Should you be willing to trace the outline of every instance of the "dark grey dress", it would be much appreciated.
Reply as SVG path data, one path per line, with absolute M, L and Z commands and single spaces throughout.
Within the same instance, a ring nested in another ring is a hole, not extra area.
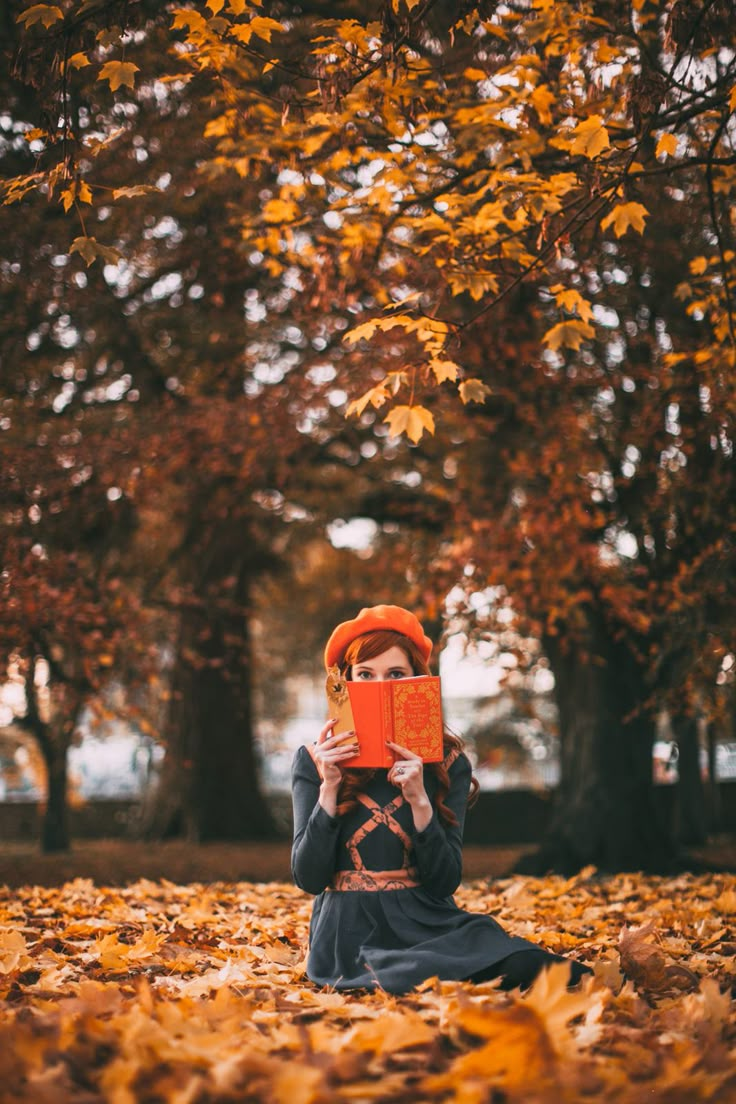
M 361 795 L 359 808 L 341 817 L 330 817 L 318 803 L 320 777 L 307 747 L 300 747 L 293 759 L 292 778 L 294 817 L 292 875 L 298 887 L 317 896 L 313 906 L 307 974 L 315 983 L 340 989 L 380 987 L 391 993 L 404 993 L 430 977 L 461 980 L 483 972 L 518 951 L 540 950 L 526 939 L 508 935 L 492 916 L 468 913 L 458 908 L 452 897 L 462 878 L 462 835 L 472 768 L 464 754 L 452 751 L 447 759 L 451 788 L 444 802 L 457 815 L 457 826 L 446 826 L 435 812 L 425 831 L 414 830 L 411 810 L 398 789 L 388 782 L 386 770 L 378 770 Z M 437 780 L 427 771 L 424 783 L 431 799 Z

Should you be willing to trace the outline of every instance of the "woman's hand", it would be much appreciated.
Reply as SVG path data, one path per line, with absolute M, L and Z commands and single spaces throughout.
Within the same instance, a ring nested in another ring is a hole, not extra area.
M 433 813 L 431 803 L 424 786 L 423 765 L 421 758 L 402 746 L 387 740 L 387 745 L 395 754 L 396 760 L 388 773 L 388 781 L 399 789 L 407 802 L 411 807 L 415 827 L 418 832 L 424 830 L 432 819 Z
M 328 814 L 332 816 L 336 815 L 337 795 L 343 774 L 340 764 L 356 755 L 360 749 L 353 731 L 336 735 L 332 731 L 337 719 L 330 719 L 321 731 L 314 749 L 314 759 L 322 781 L 319 802 Z

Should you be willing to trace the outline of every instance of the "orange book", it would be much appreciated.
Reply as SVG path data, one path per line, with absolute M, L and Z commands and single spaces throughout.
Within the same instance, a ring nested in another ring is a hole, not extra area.
M 394 753 L 386 745 L 387 740 L 400 744 L 421 757 L 424 762 L 437 762 L 443 759 L 443 727 L 440 680 L 437 676 L 421 676 L 385 681 L 346 681 L 334 667 L 327 675 L 327 692 L 330 716 L 338 719 L 334 734 L 354 730 L 360 747 L 359 754 L 341 763 L 342 767 L 391 768 L 395 759 Z

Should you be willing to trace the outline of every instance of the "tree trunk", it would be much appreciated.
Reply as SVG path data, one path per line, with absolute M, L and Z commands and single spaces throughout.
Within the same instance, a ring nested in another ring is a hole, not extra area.
M 70 846 L 70 839 L 67 796 L 67 756 L 68 744 L 55 740 L 52 735 L 41 743 L 47 774 L 47 795 L 41 833 L 41 848 L 44 853 L 54 853 L 68 850 Z
M 708 831 L 705 792 L 700 769 L 700 755 L 697 717 L 693 716 L 672 717 L 672 729 L 679 748 L 677 795 L 677 835 L 680 842 L 686 845 L 701 845 L 707 842 Z
M 641 668 L 626 646 L 613 640 L 600 618 L 589 614 L 589 637 L 584 646 L 555 636 L 544 641 L 555 677 L 560 722 L 561 778 L 551 823 L 541 849 L 523 863 L 528 872 L 555 870 L 568 875 L 589 864 L 605 872 L 645 870 L 652 872 L 672 869 L 675 858 L 672 833 L 655 796 L 652 772 L 653 719 L 641 706 L 647 696 Z
M 720 783 L 718 775 L 717 758 L 717 728 L 711 721 L 707 727 L 708 775 L 707 798 L 707 810 L 708 830 L 712 833 L 718 833 L 721 829 L 721 814 Z
M 67 755 L 84 700 L 84 688 L 71 681 L 59 681 L 53 686 L 54 712 L 50 723 L 42 719 L 35 686 L 36 658 L 35 649 L 32 648 L 25 680 L 26 698 L 26 713 L 25 722 L 37 741 L 45 763 L 47 778 L 47 793 L 41 831 L 41 849 L 45 854 L 69 850 L 70 840 L 67 795 Z
M 196 589 L 197 599 L 183 606 L 167 729 L 167 753 L 160 783 L 154 798 L 155 804 L 143 818 L 142 831 L 148 838 L 184 835 L 195 842 L 274 838 L 280 834 L 260 788 L 253 736 L 252 703 L 252 666 L 247 608 L 250 567 L 243 550 L 248 547 L 240 530 L 226 529 L 214 534 L 199 560 L 200 573 Z

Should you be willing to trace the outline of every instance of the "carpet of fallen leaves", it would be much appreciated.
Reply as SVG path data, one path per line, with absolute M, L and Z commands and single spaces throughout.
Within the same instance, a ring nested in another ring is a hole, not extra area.
M 79 878 L 57 887 L 0 888 L 0 1101 L 88 1104 L 206 1104 L 231 1101 L 319 1104 L 335 1101 L 456 1101 L 462 1104 L 609 1101 L 624 1104 L 651 1102 L 736 1101 L 736 1015 L 730 992 L 736 980 L 736 877 L 730 874 L 600 878 L 588 869 L 572 879 L 519 877 L 466 883 L 455 897 L 462 907 L 495 915 L 509 930 L 592 965 L 596 975 L 577 990 L 566 990 L 566 966 L 552 968 L 526 994 L 500 992 L 492 982 L 479 985 L 431 980 L 405 997 L 320 991 L 303 974 L 311 899 L 284 882 L 178 884 L 144 879 L 117 889 Z

